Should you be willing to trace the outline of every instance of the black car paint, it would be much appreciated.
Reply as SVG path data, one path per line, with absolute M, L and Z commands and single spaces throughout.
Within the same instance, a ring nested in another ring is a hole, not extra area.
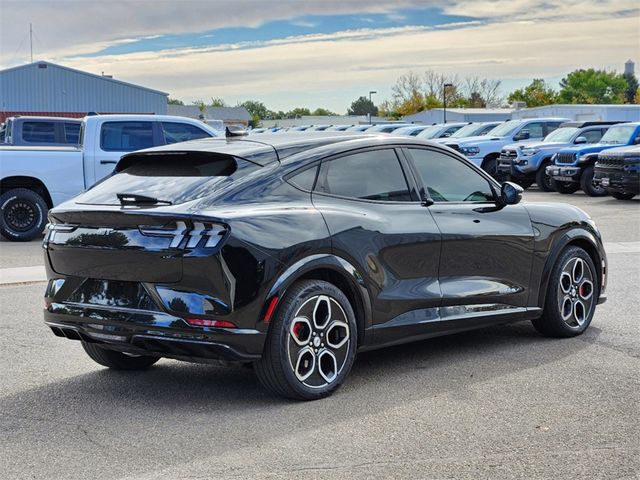
M 446 147 L 416 139 L 324 133 L 263 135 L 259 139 L 205 140 L 152 149 L 123 157 L 124 165 L 136 156 L 174 150 L 229 151 L 241 157 L 260 152 L 263 168 L 220 192 L 178 205 L 134 207 L 66 203 L 49 212 L 53 223 L 79 225 L 73 232 L 50 231 L 44 243 L 47 272 L 50 283 L 46 296 L 45 320 L 57 335 L 98 343 L 112 349 L 134 353 L 152 353 L 185 360 L 202 361 L 213 359 L 248 361 L 259 359 L 270 324 L 264 321 L 271 302 L 284 296 L 287 288 L 300 278 L 327 278 L 339 284 L 352 303 L 358 319 L 358 346 L 362 350 L 511 321 L 535 318 L 541 314 L 550 269 L 563 247 L 573 242 L 587 248 L 602 276 L 607 262 L 601 239 L 585 212 L 567 205 L 520 204 L 497 208 L 491 203 L 424 203 L 425 188 L 412 166 L 408 147 L 434 149 L 466 162 L 458 153 Z M 356 151 L 392 147 L 399 156 L 412 192 L 414 202 L 381 202 L 347 199 L 305 190 L 292 183 L 290 176 L 322 161 Z M 159 309 L 148 312 L 101 303 L 73 303 L 67 299 L 87 278 L 116 282 L 140 282 Z M 159 225 L 178 220 L 190 225 L 198 221 L 224 225 L 228 232 L 216 248 L 194 247 L 168 248 L 167 239 L 141 236 L 138 225 Z M 192 295 L 215 306 L 207 313 L 172 309 L 157 291 Z M 239 328 L 194 327 L 183 319 L 192 316 L 230 321 Z M 500 187 L 479 168 L 470 165 L 498 191 Z

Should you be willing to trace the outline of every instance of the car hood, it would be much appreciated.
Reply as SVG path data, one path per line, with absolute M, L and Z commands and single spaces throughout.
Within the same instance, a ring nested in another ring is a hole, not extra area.
M 624 144 L 605 144 L 600 143 L 596 144 L 591 144 L 587 146 L 582 146 L 570 147 L 562 149 L 560 153 L 573 153 L 584 154 L 595 153 L 599 152 L 603 150 L 617 147 L 624 146 Z
M 569 145 L 568 143 L 562 142 L 540 142 L 533 141 L 529 142 L 520 142 L 512 144 L 507 145 L 503 148 L 507 149 L 534 148 L 541 150 L 550 150 L 555 149 Z

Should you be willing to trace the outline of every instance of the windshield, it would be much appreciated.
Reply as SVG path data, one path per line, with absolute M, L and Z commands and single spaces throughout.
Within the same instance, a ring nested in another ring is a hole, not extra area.
M 436 125 L 429 127 L 424 130 L 417 135 L 417 137 L 430 139 L 434 138 L 441 132 L 442 128 L 442 126 Z
M 466 137 L 475 136 L 485 128 L 485 126 L 481 124 L 470 124 L 461 128 L 452 134 L 449 138 L 461 138 Z
M 486 135 L 493 136 L 508 136 L 512 134 L 518 127 L 522 125 L 522 122 L 519 120 L 512 120 L 504 123 L 496 127 Z
M 570 142 L 573 136 L 579 129 L 575 127 L 563 127 L 555 130 L 548 135 L 544 138 L 543 142 L 547 143 L 552 142 L 561 142 L 566 143 Z
M 614 126 L 608 129 L 601 139 L 600 143 L 605 144 L 625 144 L 629 142 L 630 137 L 635 130 L 636 126 L 631 125 L 629 126 Z

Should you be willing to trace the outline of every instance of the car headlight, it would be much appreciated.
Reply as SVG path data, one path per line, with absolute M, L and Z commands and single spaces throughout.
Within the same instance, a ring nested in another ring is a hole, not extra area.
M 479 147 L 471 146 L 467 147 L 460 147 L 460 152 L 467 156 L 472 156 L 477 155 L 480 151 Z
M 523 156 L 532 156 L 537 154 L 540 150 L 536 148 L 525 148 L 521 151 Z

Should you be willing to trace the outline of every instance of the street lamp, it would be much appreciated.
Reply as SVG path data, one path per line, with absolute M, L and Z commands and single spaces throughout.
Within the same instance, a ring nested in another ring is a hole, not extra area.
M 446 123 L 446 89 L 449 87 L 453 87 L 453 84 L 449 83 L 445 83 L 443 86 L 443 113 L 444 119 L 443 123 L 447 124 Z
M 376 94 L 378 92 L 376 91 L 369 91 L 369 100 L 371 105 L 372 103 L 372 94 Z M 369 113 L 369 123 L 372 124 L 372 115 L 373 114 Z

